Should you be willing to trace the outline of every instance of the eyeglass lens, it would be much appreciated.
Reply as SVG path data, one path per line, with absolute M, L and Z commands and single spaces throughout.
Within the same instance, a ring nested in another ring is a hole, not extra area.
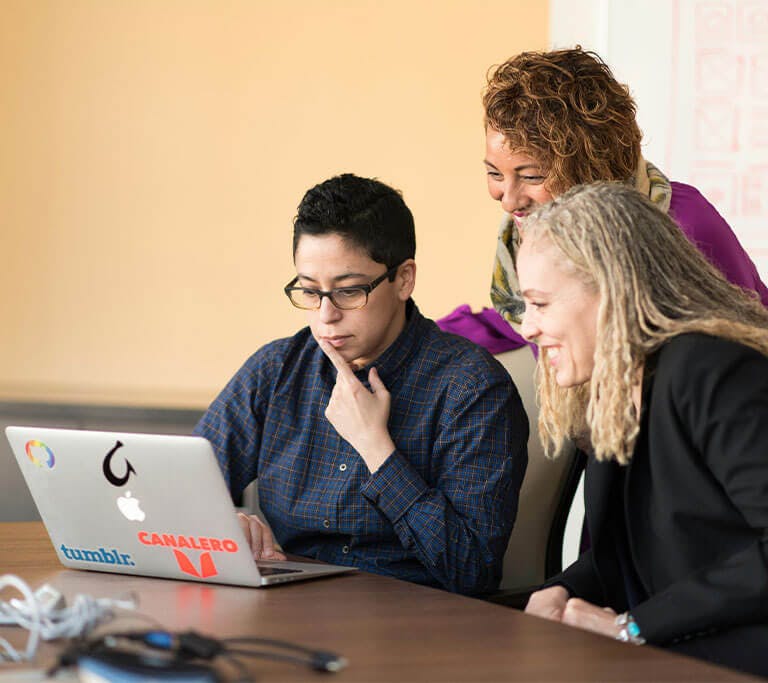
M 365 305 L 367 301 L 367 293 L 365 289 L 351 288 L 341 288 L 333 290 L 328 295 L 332 302 L 337 308 L 349 310 L 359 308 Z M 300 308 L 313 309 L 319 308 L 321 304 L 321 294 L 315 290 L 307 289 L 295 289 L 290 291 L 290 296 L 293 303 Z

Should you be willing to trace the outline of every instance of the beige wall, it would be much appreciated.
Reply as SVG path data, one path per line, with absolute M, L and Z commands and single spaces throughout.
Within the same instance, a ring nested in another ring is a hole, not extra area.
M 296 206 L 306 188 L 340 171 L 374 176 L 401 188 L 416 217 L 419 273 L 416 298 L 425 314 L 438 318 L 462 303 L 485 306 L 499 209 L 485 194 L 480 96 L 487 67 L 520 50 L 547 47 L 547 2 L 543 0 L 346 0 L 4 0 L 0 4 L 0 306 L 1 321 L 0 397 L 204 407 L 251 351 L 272 338 L 289 334 L 303 324 L 303 315 L 290 308 L 280 289 L 291 276 L 290 227 Z

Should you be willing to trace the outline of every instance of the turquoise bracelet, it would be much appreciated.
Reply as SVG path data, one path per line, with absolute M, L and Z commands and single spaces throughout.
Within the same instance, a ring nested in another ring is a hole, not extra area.
M 628 642 L 637 645 L 643 645 L 646 641 L 641 635 L 639 627 L 632 616 L 628 612 L 624 612 L 616 617 L 615 624 L 622 627 L 615 639 L 625 642 Z

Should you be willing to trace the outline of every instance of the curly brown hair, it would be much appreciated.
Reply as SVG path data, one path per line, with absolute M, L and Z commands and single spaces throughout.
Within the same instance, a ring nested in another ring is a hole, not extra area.
M 485 124 L 502 133 L 511 150 L 523 152 L 532 156 L 543 166 L 547 176 L 546 187 L 555 196 L 578 184 L 599 181 L 626 181 L 634 175 L 641 156 L 640 145 L 642 134 L 636 122 L 636 105 L 627 87 L 616 80 L 610 69 L 596 53 L 577 48 L 543 52 L 523 52 L 491 70 L 483 97 Z

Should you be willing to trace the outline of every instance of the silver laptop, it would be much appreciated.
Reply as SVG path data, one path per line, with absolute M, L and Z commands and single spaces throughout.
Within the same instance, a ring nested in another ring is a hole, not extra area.
M 67 567 L 81 569 L 257 587 L 352 571 L 352 567 L 284 561 L 255 561 L 237 519 L 236 511 L 209 441 L 199 437 L 106 432 L 7 426 L 7 437 L 60 560 Z

